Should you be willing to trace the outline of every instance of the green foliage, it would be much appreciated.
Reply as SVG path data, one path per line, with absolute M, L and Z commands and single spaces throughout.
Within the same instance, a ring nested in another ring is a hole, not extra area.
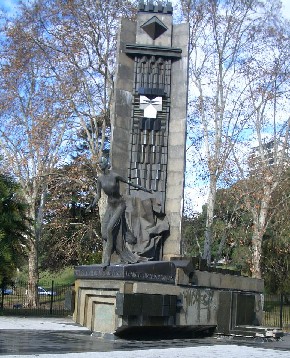
M 65 220 L 57 227 L 53 227 L 55 223 L 54 221 L 49 228 L 48 224 L 44 229 L 43 238 L 40 247 L 40 256 L 41 264 L 40 268 L 55 272 L 68 266 L 84 264 L 101 263 L 101 256 L 100 252 L 102 249 L 99 238 L 96 234 L 94 229 L 85 222 L 74 222 L 75 220 L 63 218 Z
M 25 213 L 26 211 L 26 205 L 20 200 L 18 187 L 12 179 L 2 174 L 0 176 L 0 281 L 8 281 L 12 279 L 15 274 L 16 268 L 23 263 L 25 242 L 25 234 L 27 230 Z
M 245 274 L 250 275 L 250 269 L 249 271 L 251 260 L 251 250 L 249 245 L 243 246 L 245 245 L 237 245 L 237 246 L 233 248 L 231 256 L 231 264 L 237 269 L 241 271 Z
M 251 238 L 252 238 L 253 225 L 250 214 L 243 203 L 240 183 L 237 183 L 228 189 L 222 189 L 217 191 L 216 207 L 214 212 L 213 235 L 213 241 L 212 245 L 213 253 L 213 259 L 216 264 L 222 257 L 224 263 L 249 275 L 251 266 L 252 254 Z M 284 173 L 285 179 L 275 192 L 271 201 L 269 215 L 271 219 L 267 228 L 263 236 L 262 255 L 262 271 L 266 289 L 270 293 L 286 293 L 290 292 L 290 277 L 289 275 L 290 263 L 290 189 L 289 171 Z M 193 218 L 188 218 L 184 219 L 183 232 L 183 236 L 187 253 L 194 256 L 201 256 L 201 247 L 203 246 L 206 216 L 206 206 L 204 206 L 203 212 Z
M 235 187 L 228 189 L 221 189 L 217 191 L 216 204 L 214 215 L 214 220 L 212 228 L 213 237 L 212 248 L 212 259 L 216 265 L 221 258 L 224 263 L 229 264 L 235 269 L 239 269 L 246 273 L 249 271 L 250 255 L 251 221 L 249 215 L 235 198 L 233 194 Z M 205 205 L 202 212 L 193 218 L 188 218 L 184 219 L 183 232 L 183 237 L 185 244 L 187 254 L 194 256 L 202 256 L 202 250 L 204 239 L 207 206 Z
M 283 185 L 276 191 L 274 199 L 278 204 L 279 210 L 275 210 L 272 214 L 272 220 L 264 236 L 262 263 L 262 269 L 266 287 L 269 293 L 290 293 L 290 279 L 289 275 L 290 263 L 290 223 L 289 219 L 290 215 L 290 199 L 289 197 L 290 191 L 289 170 L 286 174 L 286 180 Z
M 93 200 L 93 196 L 90 189 L 94 187 L 95 179 L 92 175 L 91 171 L 87 169 L 90 165 L 85 165 L 79 156 L 73 163 L 62 168 L 60 168 L 50 183 L 45 214 L 45 224 L 43 228 L 43 236 L 39 246 L 40 254 L 40 269 L 47 270 L 55 272 L 74 265 L 85 264 L 100 263 L 102 247 L 100 237 L 100 223 L 97 211 L 91 212 L 86 212 L 86 208 Z
M 290 261 L 290 237 L 278 238 L 277 237 L 272 239 L 264 241 L 263 250 L 264 253 L 263 258 L 262 265 L 266 288 L 269 293 L 281 293 L 290 292 L 290 279 L 289 275 Z
M 74 268 L 72 267 L 66 267 L 65 269 L 57 271 L 58 272 L 44 271 L 40 272 L 39 285 L 43 286 L 49 282 L 53 281 L 57 285 L 68 285 L 74 283 L 75 280 L 74 275 Z
M 205 209 L 203 212 L 199 214 L 196 214 L 193 218 L 187 217 L 183 217 L 182 236 L 183 238 L 184 250 L 186 254 L 195 257 L 202 257 L 202 250 L 204 239 L 204 230 L 206 217 Z

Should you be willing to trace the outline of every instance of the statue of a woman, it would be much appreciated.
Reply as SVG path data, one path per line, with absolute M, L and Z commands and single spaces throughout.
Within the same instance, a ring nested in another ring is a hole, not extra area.
M 124 239 L 125 233 L 119 233 L 120 229 L 124 231 L 124 227 L 126 231 L 125 214 L 126 204 L 124 199 L 120 193 L 120 182 L 124 182 L 131 186 L 151 193 L 152 192 L 138 185 L 132 183 L 111 170 L 107 158 L 102 157 L 99 162 L 99 166 L 103 173 L 103 174 L 98 177 L 97 184 L 97 193 L 92 204 L 87 208 L 89 209 L 95 206 L 101 197 L 101 190 L 103 189 L 108 198 L 106 211 L 103 220 L 101 224 L 102 230 L 103 247 L 102 264 L 105 267 L 110 265 L 111 255 L 115 250 L 123 262 L 131 263 L 135 263 L 142 259 L 136 254 L 130 251 L 126 245 Z

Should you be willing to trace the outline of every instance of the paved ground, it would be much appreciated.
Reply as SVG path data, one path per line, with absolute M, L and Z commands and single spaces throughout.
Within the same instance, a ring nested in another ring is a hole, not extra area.
M 136 341 L 130 340 L 106 340 L 95 337 L 86 328 L 78 326 L 69 318 L 34 318 L 12 317 L 0 317 L 0 357 L 15 358 L 37 357 L 42 358 L 78 358 L 125 358 L 195 358 L 199 357 L 214 358 L 218 356 L 225 358 L 237 357 L 242 358 L 290 358 L 290 335 L 286 335 L 281 341 L 267 341 L 259 339 L 235 339 L 228 337 L 195 339 L 149 340 Z

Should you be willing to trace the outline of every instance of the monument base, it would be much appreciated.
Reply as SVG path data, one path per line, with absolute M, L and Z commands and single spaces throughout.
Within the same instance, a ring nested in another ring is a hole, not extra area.
M 74 269 L 76 278 L 75 287 L 76 294 L 74 320 L 99 335 L 113 334 L 123 336 L 127 333 L 136 333 L 141 330 L 176 332 L 198 332 L 203 331 L 229 334 L 238 327 L 245 326 L 259 326 L 262 321 L 262 303 L 263 281 L 246 277 L 220 272 L 212 272 L 196 269 L 196 263 L 192 260 L 181 259 L 168 262 L 150 262 L 128 265 L 114 265 L 104 268 L 100 265 L 79 266 Z

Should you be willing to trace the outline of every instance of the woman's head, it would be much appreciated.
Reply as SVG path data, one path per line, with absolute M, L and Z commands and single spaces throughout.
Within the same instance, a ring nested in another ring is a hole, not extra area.
M 105 157 L 101 157 L 99 160 L 99 166 L 102 171 L 104 171 L 106 169 L 110 167 L 108 158 Z

